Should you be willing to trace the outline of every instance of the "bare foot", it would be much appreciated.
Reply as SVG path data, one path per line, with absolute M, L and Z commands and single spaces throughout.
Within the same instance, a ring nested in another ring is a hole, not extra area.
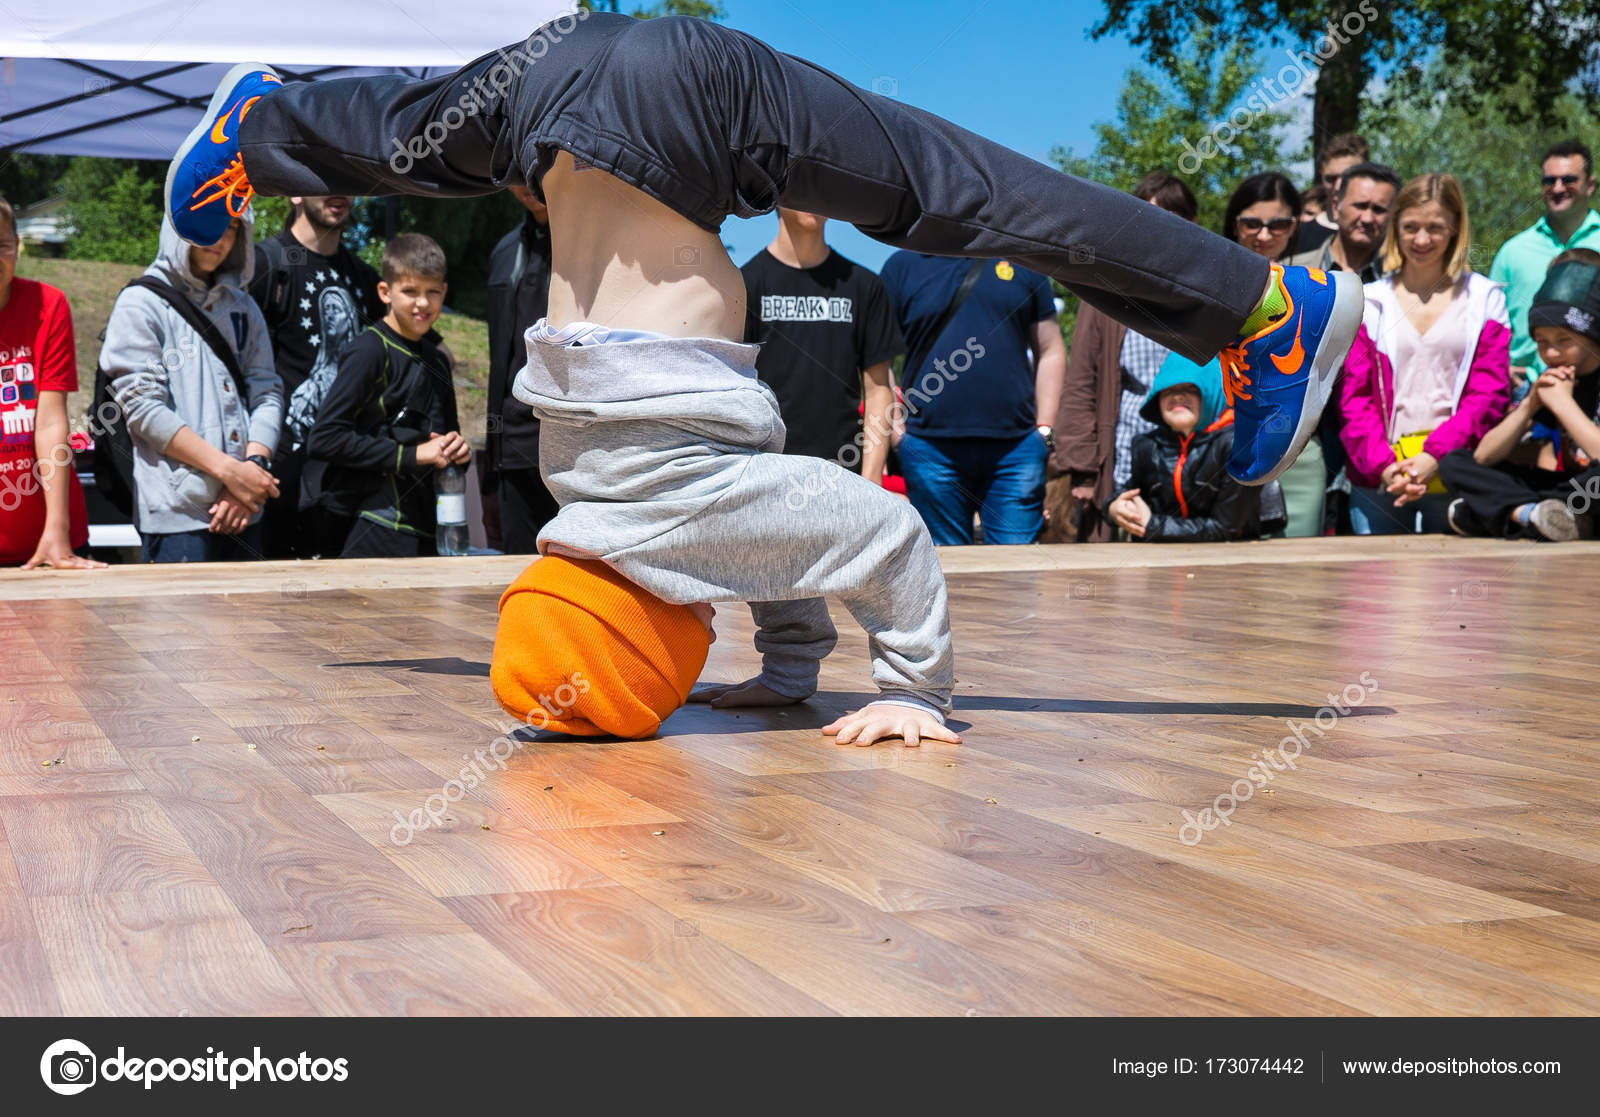
M 799 704 L 804 698 L 793 698 L 776 693 L 755 678 L 739 683 L 695 683 L 688 698 L 688 702 L 709 704 L 714 708 L 755 707 L 772 707 Z

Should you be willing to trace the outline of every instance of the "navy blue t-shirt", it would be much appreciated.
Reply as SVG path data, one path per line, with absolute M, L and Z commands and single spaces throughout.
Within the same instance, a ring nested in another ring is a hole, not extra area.
M 966 437 L 1017 438 L 1031 431 L 1041 420 L 1036 414 L 1034 365 L 1029 356 L 1034 325 L 1057 314 L 1049 279 L 1004 260 L 984 260 L 981 273 L 963 305 L 932 345 L 920 368 L 904 368 L 901 378 L 909 432 L 924 437 Z M 917 352 L 955 296 L 974 261 L 898 251 L 887 260 L 880 274 L 911 355 Z

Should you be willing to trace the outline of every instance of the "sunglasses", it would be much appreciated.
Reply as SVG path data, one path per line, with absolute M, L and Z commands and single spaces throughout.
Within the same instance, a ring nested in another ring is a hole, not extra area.
M 1240 217 L 1236 219 L 1236 228 L 1247 233 L 1255 233 L 1264 228 L 1275 234 L 1284 232 L 1296 225 L 1296 219 L 1289 217 L 1283 217 L 1266 220 L 1253 217 Z
M 1558 182 L 1563 185 L 1570 187 L 1576 185 L 1580 180 L 1581 176 L 1575 174 L 1557 175 L 1543 175 L 1541 181 L 1543 186 L 1547 188 L 1555 186 Z

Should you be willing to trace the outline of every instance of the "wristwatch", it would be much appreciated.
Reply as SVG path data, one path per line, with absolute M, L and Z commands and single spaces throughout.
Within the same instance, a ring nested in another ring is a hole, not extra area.
M 1046 443 L 1047 447 L 1053 450 L 1054 446 L 1053 428 L 1049 425 L 1041 424 L 1036 427 L 1036 429 Z
M 254 454 L 248 456 L 245 460 L 255 464 L 265 471 L 270 473 L 272 464 L 271 460 L 265 456 L 260 454 Z

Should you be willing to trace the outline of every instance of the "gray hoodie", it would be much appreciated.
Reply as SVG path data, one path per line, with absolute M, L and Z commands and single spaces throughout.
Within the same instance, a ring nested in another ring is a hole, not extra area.
M 190 271 L 189 246 L 164 219 L 157 259 L 144 271 L 186 294 L 212 321 L 223 338 L 234 345 L 249 392 L 248 404 L 239 400 L 235 383 L 225 364 L 169 304 L 154 293 L 136 286 L 119 294 L 108 322 L 99 363 L 113 379 L 112 391 L 125 416 L 134 447 L 135 525 L 142 534 L 204 530 L 212 519 L 207 511 L 222 491 L 221 481 L 163 454 L 173 437 L 185 426 L 213 446 L 243 461 L 249 441 L 276 450 L 283 407 L 282 384 L 275 370 L 264 319 L 247 290 L 254 259 L 248 214 L 231 250 L 208 282 Z

